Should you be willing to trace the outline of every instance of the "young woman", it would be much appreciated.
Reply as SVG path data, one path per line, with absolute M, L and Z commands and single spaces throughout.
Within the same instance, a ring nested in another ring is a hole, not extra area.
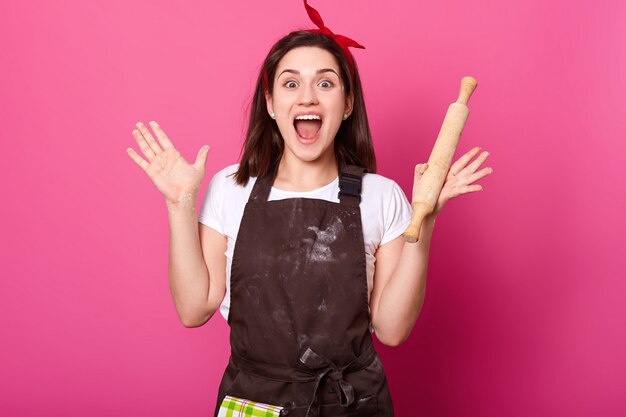
M 191 328 L 206 323 L 219 308 L 230 325 L 231 356 L 220 385 L 215 415 L 230 415 L 227 411 L 247 407 L 264 413 L 244 415 L 335 416 L 394 416 L 393 406 L 382 364 L 372 344 L 372 332 L 385 345 L 395 346 L 407 339 L 423 304 L 430 241 L 436 217 L 450 198 L 482 189 L 475 182 L 492 171 L 489 167 L 476 172 L 488 155 L 485 151 L 472 162 L 480 148 L 474 148 L 452 165 L 434 212 L 423 221 L 419 243 L 406 243 L 401 235 L 410 221 L 411 206 L 396 182 L 375 173 L 376 164 L 358 70 L 347 46 L 361 46 L 325 28 L 319 14 L 304 1 L 307 12 L 320 29 L 293 32 L 279 40 L 270 51 L 258 76 L 241 162 L 222 169 L 211 180 L 198 217 L 196 213 L 197 194 L 204 176 L 208 145 L 201 148 L 194 164 L 188 165 L 156 122 L 149 122 L 158 142 L 141 122 L 132 132 L 147 161 L 128 148 L 129 155 L 149 176 L 166 198 L 171 232 L 169 274 L 171 292 L 182 324 Z M 414 195 L 426 165 L 416 165 Z

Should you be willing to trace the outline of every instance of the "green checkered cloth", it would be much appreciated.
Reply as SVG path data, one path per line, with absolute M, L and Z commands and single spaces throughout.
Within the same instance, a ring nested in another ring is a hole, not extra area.
M 256 402 L 251 401 L 226 395 L 220 406 L 218 417 L 279 417 L 283 407 Z

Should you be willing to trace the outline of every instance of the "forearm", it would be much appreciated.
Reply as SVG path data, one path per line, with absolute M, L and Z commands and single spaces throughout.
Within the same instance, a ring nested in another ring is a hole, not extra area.
M 418 317 L 422 307 L 425 293 L 430 245 L 436 217 L 427 217 L 422 224 L 419 239 L 417 243 L 404 242 L 399 261 L 391 277 L 382 291 L 377 313 L 376 333 L 380 340 L 385 340 L 391 345 L 397 345 L 406 340 Z
M 170 231 L 168 272 L 170 289 L 178 315 L 185 326 L 194 326 L 207 314 L 209 287 L 210 283 L 208 270 L 203 257 L 198 228 L 198 219 L 195 206 L 195 200 L 191 200 L 177 205 L 168 204 L 168 215 Z

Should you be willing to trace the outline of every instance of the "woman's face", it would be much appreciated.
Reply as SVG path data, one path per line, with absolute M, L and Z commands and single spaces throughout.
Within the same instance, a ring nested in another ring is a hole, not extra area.
M 352 110 L 353 96 L 346 97 L 340 75 L 340 69 L 334 57 L 326 50 L 316 47 L 298 47 L 289 51 L 280 61 L 275 74 L 273 95 L 266 94 L 267 109 L 270 114 L 274 111 L 275 119 L 285 144 L 283 157 L 300 159 L 309 162 L 321 159 L 334 161 L 333 141 L 342 121 L 344 112 L 349 116 Z M 310 120 L 296 120 L 303 118 Z

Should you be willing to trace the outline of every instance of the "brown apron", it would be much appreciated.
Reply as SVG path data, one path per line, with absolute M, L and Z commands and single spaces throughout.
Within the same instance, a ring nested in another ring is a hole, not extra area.
M 280 414 L 291 417 L 394 416 L 393 407 L 382 362 L 374 349 L 370 331 L 365 252 L 359 203 L 363 168 L 348 165 L 340 168 L 340 203 L 310 198 L 292 198 L 268 201 L 275 174 L 257 178 L 242 217 L 233 256 L 230 289 L 231 299 L 229 316 L 231 355 L 219 388 L 215 416 L 225 395 L 286 407 Z

